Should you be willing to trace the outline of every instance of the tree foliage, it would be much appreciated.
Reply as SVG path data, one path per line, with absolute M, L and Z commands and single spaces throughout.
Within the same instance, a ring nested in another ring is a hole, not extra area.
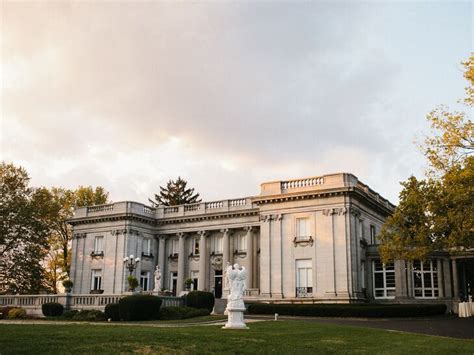
M 382 229 L 380 237 L 381 243 L 379 250 L 384 262 L 396 259 L 426 259 L 433 250 L 448 250 L 454 254 L 474 247 L 474 125 L 468 115 L 462 112 L 450 112 L 446 107 L 442 106 L 429 113 L 427 117 L 432 127 L 432 135 L 425 139 L 422 149 L 430 165 L 426 179 L 418 180 L 412 176 L 407 181 L 402 183 L 403 188 L 400 194 L 400 201 L 392 216 L 388 218 Z M 474 56 L 464 63 L 465 71 L 464 76 L 470 85 L 466 88 L 467 97 L 463 101 L 471 109 L 474 105 Z
M 159 194 L 155 194 L 154 200 L 150 199 L 148 200 L 155 206 L 171 206 L 184 204 L 197 203 L 202 201 L 199 198 L 199 193 L 195 193 L 193 188 L 187 188 L 187 181 L 180 177 L 176 180 L 168 180 L 166 187 L 160 186 L 160 190 Z
M 49 242 L 52 249 L 46 259 L 46 263 L 51 266 L 48 269 L 48 281 L 50 285 L 57 285 L 57 283 L 69 277 L 71 259 L 70 252 L 70 245 L 72 238 L 72 228 L 66 221 L 73 217 L 74 208 L 93 205 L 104 204 L 108 202 L 108 194 L 103 187 L 96 187 L 96 188 L 80 186 L 75 190 L 54 187 L 50 189 L 42 188 L 44 194 L 48 196 L 48 201 L 45 201 L 43 207 L 50 213 L 46 216 L 46 220 L 51 232 L 49 238 Z M 54 272 L 54 267 L 57 267 L 62 271 L 58 273 Z
M 37 293 L 42 286 L 43 274 L 43 269 L 40 263 L 48 248 L 48 241 L 49 229 L 44 217 L 47 212 L 41 207 L 45 197 L 42 191 L 32 189 L 29 185 L 29 177 L 25 169 L 3 162 L 0 165 L 0 214 L 1 218 L 0 227 L 0 293 Z

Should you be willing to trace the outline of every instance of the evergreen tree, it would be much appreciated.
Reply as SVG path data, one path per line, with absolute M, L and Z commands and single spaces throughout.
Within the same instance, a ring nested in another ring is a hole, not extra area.
M 160 190 L 159 194 L 155 194 L 154 199 L 155 200 L 149 199 L 150 203 L 154 206 L 172 206 L 184 204 L 198 203 L 202 201 L 199 198 L 199 193 L 195 193 L 193 188 L 187 188 L 187 181 L 180 177 L 176 180 L 168 180 L 166 187 L 160 186 Z

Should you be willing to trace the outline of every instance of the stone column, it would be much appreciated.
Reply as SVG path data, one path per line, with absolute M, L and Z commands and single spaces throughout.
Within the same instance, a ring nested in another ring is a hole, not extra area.
M 227 282 L 226 284 L 225 277 L 226 277 L 225 272 L 227 265 L 228 262 L 231 262 L 230 257 L 230 242 L 229 242 L 231 231 L 228 229 L 222 229 L 221 231 L 223 234 L 223 256 L 222 260 L 223 260 L 222 266 L 223 276 L 223 295 L 222 293 L 223 298 L 227 297 L 228 293 Z
M 260 218 L 260 270 L 259 268 L 260 275 L 259 279 L 260 283 L 260 295 L 265 298 L 267 297 L 271 297 L 271 256 L 272 258 L 271 251 L 270 239 L 271 233 L 271 225 L 272 215 L 261 215 Z
M 243 228 L 245 229 L 247 233 L 246 234 L 247 254 L 246 256 L 248 260 L 247 281 L 247 288 L 253 288 L 253 252 L 254 254 L 253 247 L 252 228 L 251 226 Z
M 444 274 L 442 268 L 442 260 L 439 258 L 436 259 L 437 267 L 438 287 L 439 296 L 440 298 L 444 298 L 445 297 L 444 280 Z
M 395 295 L 396 299 L 404 299 L 408 298 L 407 281 L 407 273 L 406 262 L 403 260 L 395 260 L 394 264 L 395 272 L 395 288 L 396 286 Z
M 165 286 L 168 278 L 167 279 L 165 271 L 166 251 L 166 240 L 165 236 L 159 236 L 159 241 L 158 260 L 158 264 L 160 268 L 161 276 L 161 287 L 166 289 L 167 287 Z
M 199 273 L 198 290 L 202 291 L 206 290 L 206 271 L 207 251 L 206 240 L 207 240 L 205 231 L 201 231 L 197 233 L 200 235 L 199 254 L 200 252 L 199 259 Z
M 451 277 L 450 272 L 450 268 L 449 259 L 444 259 L 442 260 L 443 270 L 443 286 L 445 291 L 444 294 L 445 297 L 452 297 Z
M 177 290 L 176 294 L 178 297 L 183 290 L 184 288 L 184 284 L 185 262 L 186 257 L 185 252 L 185 234 L 183 233 L 178 233 L 179 241 L 178 262 L 178 271 L 177 286 Z
M 459 298 L 459 291 L 458 274 L 457 270 L 456 259 L 452 259 L 452 271 L 453 289 L 453 297 L 457 299 Z

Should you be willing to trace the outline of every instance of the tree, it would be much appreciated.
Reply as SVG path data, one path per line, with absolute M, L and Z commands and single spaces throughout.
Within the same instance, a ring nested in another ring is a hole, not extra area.
M 43 269 L 40 263 L 48 249 L 48 242 L 49 228 L 44 219 L 45 210 L 41 208 L 44 197 L 42 191 L 35 190 L 29 187 L 29 177 L 25 169 L 4 162 L 0 163 L 0 214 L 1 218 L 0 225 L 0 293 L 37 293 L 42 286 L 43 274 Z
M 160 186 L 160 193 L 155 195 L 153 200 L 149 199 L 150 203 L 154 206 L 158 206 L 162 205 L 167 206 L 171 206 L 184 204 L 197 203 L 201 202 L 201 199 L 199 199 L 199 193 L 194 193 L 194 188 L 187 188 L 187 181 L 179 177 L 176 181 L 170 180 L 168 181 L 166 187 Z
M 56 280 L 51 282 L 59 282 L 69 275 L 71 259 L 70 254 L 70 243 L 72 239 L 72 228 L 66 221 L 73 216 L 74 208 L 93 205 L 104 204 L 108 202 L 108 194 L 103 187 L 92 188 L 91 186 L 87 187 L 80 186 L 77 190 L 72 190 L 61 188 L 53 188 L 50 190 L 45 189 L 44 194 L 49 194 L 49 200 L 45 205 L 50 213 L 46 217 L 46 221 L 51 230 L 50 243 L 56 253 L 59 248 L 61 255 L 52 254 L 54 258 L 49 257 L 47 262 L 60 266 L 62 270 L 61 274 L 50 273 L 50 276 L 57 275 Z
M 430 169 L 425 179 L 419 180 L 412 176 L 402 184 L 403 188 L 400 194 L 400 201 L 392 216 L 387 219 L 381 231 L 379 252 L 384 262 L 399 259 L 426 259 L 433 250 L 447 250 L 452 253 L 461 252 L 474 246 L 474 125 L 465 113 L 459 112 L 450 113 L 445 107 L 441 107 L 428 114 L 427 118 L 433 130 L 431 135 L 425 139 L 422 149 L 430 165 Z M 465 71 L 464 76 L 470 85 L 466 88 L 467 97 L 463 101 L 471 109 L 474 105 L 474 56 L 464 63 Z

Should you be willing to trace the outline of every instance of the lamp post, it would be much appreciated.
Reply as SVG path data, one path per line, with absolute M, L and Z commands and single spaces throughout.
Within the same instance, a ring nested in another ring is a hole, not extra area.
M 140 262 L 140 258 L 138 256 L 136 259 L 132 253 L 131 255 L 124 258 L 124 261 L 125 265 L 129 271 L 130 277 L 136 268 L 139 262 Z

